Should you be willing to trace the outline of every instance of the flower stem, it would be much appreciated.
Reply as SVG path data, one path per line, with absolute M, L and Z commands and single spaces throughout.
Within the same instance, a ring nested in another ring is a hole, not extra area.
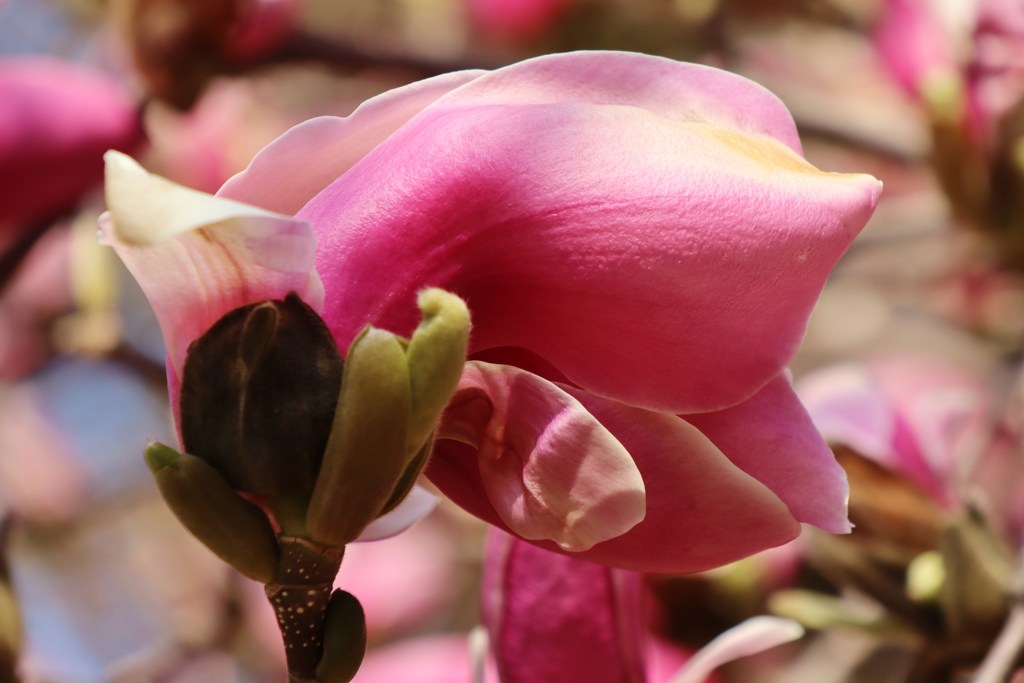
M 344 548 L 323 546 L 305 538 L 281 535 L 279 539 L 281 556 L 275 581 L 265 586 L 266 595 L 274 609 L 283 638 L 290 683 L 313 683 L 317 681 L 316 670 L 322 656 L 326 609 L 329 601 L 334 580 L 340 567 Z

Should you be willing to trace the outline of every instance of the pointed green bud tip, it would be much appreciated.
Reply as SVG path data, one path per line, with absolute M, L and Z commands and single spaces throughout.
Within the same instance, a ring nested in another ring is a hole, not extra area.
M 155 473 L 167 467 L 174 467 L 179 464 L 182 456 L 178 451 L 166 445 L 156 441 L 152 441 L 147 446 L 144 453 L 144 459 L 151 472 Z
M 407 350 L 413 399 L 412 425 L 410 432 L 410 450 L 415 454 L 435 429 L 442 413 L 458 384 L 466 358 L 471 324 L 469 311 L 465 302 L 456 295 L 437 288 L 428 288 L 419 293 L 418 304 L 424 318 L 411 339 Z
M 274 579 L 278 563 L 278 542 L 270 522 L 260 508 L 241 497 L 215 469 L 203 460 L 188 454 L 180 454 L 161 444 L 153 444 L 147 450 L 147 464 L 154 458 L 158 467 L 154 468 L 154 478 L 161 495 L 171 511 L 188 531 L 223 560 L 248 577 L 266 584 Z M 170 453 L 177 457 L 172 462 L 169 458 Z

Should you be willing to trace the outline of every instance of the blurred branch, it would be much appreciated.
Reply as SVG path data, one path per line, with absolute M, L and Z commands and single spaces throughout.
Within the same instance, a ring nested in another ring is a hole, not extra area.
M 0 252 L 0 296 L 2 294 L 17 272 L 20 265 L 32 248 L 52 225 L 52 221 L 44 221 L 25 230 Z
M 1024 649 L 1024 553 L 1019 557 L 1017 570 L 1013 581 L 1011 598 L 1013 604 L 1002 630 L 987 654 L 971 683 L 1004 683 L 1009 677 Z
M 18 655 L 20 649 L 21 633 L 21 620 L 11 584 L 9 568 L 6 559 L 6 550 L 11 529 L 11 517 L 0 518 L 0 683 L 18 683 L 19 679 L 16 672 Z
M 491 58 L 480 57 L 457 60 L 432 59 L 411 54 L 375 53 L 365 51 L 350 42 L 298 30 L 283 47 L 265 60 L 262 64 L 285 63 L 299 61 L 315 62 L 334 68 L 359 69 L 369 67 L 398 69 L 409 72 L 420 79 L 450 72 L 471 69 L 495 69 L 505 65 Z

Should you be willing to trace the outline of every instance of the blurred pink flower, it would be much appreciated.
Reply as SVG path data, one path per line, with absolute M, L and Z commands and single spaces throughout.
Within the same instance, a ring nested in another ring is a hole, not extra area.
M 967 68 L 967 80 L 976 117 L 985 124 L 989 132 L 1024 96 L 1024 4 L 1014 0 L 978 0 L 978 13 L 972 36 L 973 49 Z
M 10 513 L 27 522 L 41 525 L 68 523 L 81 513 L 87 496 L 86 474 L 79 455 L 62 428 L 47 415 L 40 399 L 32 390 L 30 385 L 0 385 L 0 412 L 5 416 L 0 425 L 0 504 L 0 520 Z
M 879 54 L 897 82 L 906 90 L 917 98 L 925 99 L 929 97 L 928 88 L 956 86 L 960 77 L 960 63 L 952 31 L 943 21 L 936 2 L 932 0 L 888 0 L 884 3 L 881 18 L 875 30 L 874 38 Z
M 819 430 L 832 444 L 843 445 L 872 460 L 911 479 L 941 505 L 951 508 L 969 499 L 988 511 L 991 519 L 1019 527 L 1024 509 L 1016 492 L 1024 471 L 1012 451 L 1013 442 L 1008 425 L 999 420 L 990 388 L 968 373 L 933 360 L 907 357 L 893 357 L 829 367 L 802 378 L 796 388 Z
M 1014 0 L 966 0 L 962 2 L 941 2 L 937 0 L 887 0 L 874 36 L 880 56 L 897 82 L 944 118 L 962 119 L 970 133 L 978 143 L 987 144 L 1003 118 L 1024 96 L 1024 5 Z
M 442 427 L 428 474 L 446 494 L 473 513 L 536 543 L 602 563 L 653 571 L 696 571 L 790 540 L 804 521 L 838 533 L 847 530 L 845 478 L 782 375 L 826 276 L 873 210 L 881 185 L 870 176 L 823 173 L 803 160 L 793 121 L 779 100 L 755 84 L 724 71 L 639 54 L 587 52 L 545 56 L 491 72 L 454 72 L 373 98 L 347 118 L 313 118 L 273 142 L 212 198 L 143 174 L 122 157 L 111 157 L 106 232 L 152 302 L 168 345 L 170 384 L 175 394 L 187 347 L 227 310 L 294 291 L 320 312 L 342 350 L 367 323 L 407 336 L 417 324 L 416 294 L 427 285 L 450 290 L 467 300 L 474 320 L 470 362 Z
M 67 225 L 57 225 L 40 236 L 26 255 L 21 258 L 11 279 L 0 294 L 0 380 L 11 380 L 25 376 L 37 369 L 54 353 L 50 327 L 54 319 L 72 309 L 71 266 L 71 235 Z
M 515 40 L 526 40 L 537 37 L 552 26 L 568 8 L 571 0 L 467 0 L 467 8 L 471 19 L 478 28 L 488 35 L 505 37 Z
M 239 5 L 239 13 L 230 30 L 229 39 L 225 47 L 228 57 L 243 63 L 258 60 L 271 54 L 281 47 L 292 34 L 295 28 L 301 7 L 301 0 L 249 0 Z
M 101 182 L 103 169 L 102 154 L 109 148 L 131 151 L 142 140 L 143 134 L 136 106 L 116 82 L 102 72 L 48 57 L 6 57 L 0 61 L 0 173 L 0 244 L 5 233 L 20 225 L 56 217 L 73 206 L 84 192 Z

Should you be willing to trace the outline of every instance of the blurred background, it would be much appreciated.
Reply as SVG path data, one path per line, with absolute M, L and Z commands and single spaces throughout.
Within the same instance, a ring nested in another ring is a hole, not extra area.
M 833 274 L 792 368 L 800 394 L 850 476 L 853 535 L 832 538 L 809 532 L 793 544 L 701 576 L 649 578 L 651 630 L 682 658 L 753 614 L 779 614 L 810 629 L 799 642 L 724 666 L 718 681 L 807 683 L 1004 681 L 1020 666 L 1024 484 L 1021 435 L 1021 351 L 1024 340 L 1024 3 L 1014 0 L 29 0 L 0 0 L 0 683 L 268 682 L 284 680 L 278 633 L 259 586 L 232 573 L 181 529 L 158 496 L 140 454 L 147 439 L 174 440 L 165 390 L 162 341 L 144 298 L 111 252 L 96 244 L 96 220 L 103 208 L 101 152 L 112 147 L 131 153 L 152 171 L 201 190 L 214 191 L 270 140 L 312 115 L 345 115 L 365 99 L 401 84 L 459 68 L 493 68 L 539 54 L 579 49 L 632 50 L 718 66 L 757 80 L 784 100 L 798 122 L 808 159 L 825 170 L 869 172 L 885 182 L 885 192 L 875 217 Z M 397 538 L 350 548 L 338 582 L 360 598 L 368 614 L 371 653 L 358 681 L 469 683 L 467 634 L 477 622 L 483 526 L 444 504 L 431 517 Z M 993 655 L 997 639 L 1009 655 Z

